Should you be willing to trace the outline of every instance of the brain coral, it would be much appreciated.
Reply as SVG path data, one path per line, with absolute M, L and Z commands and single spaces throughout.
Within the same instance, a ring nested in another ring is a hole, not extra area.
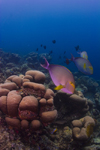
M 57 111 L 54 107 L 53 101 L 54 93 L 51 89 L 46 89 L 43 83 L 44 83 L 46 76 L 45 78 L 45 74 L 39 71 L 33 70 L 35 71 L 31 70 L 26 72 L 25 76 L 21 76 L 13 75 L 7 78 L 5 82 L 6 83 L 0 84 L 0 108 L 5 115 L 5 121 L 6 121 L 8 125 L 12 126 L 13 128 L 22 129 L 20 128 L 26 129 L 30 129 L 33 131 L 35 131 L 41 128 L 42 127 L 47 125 L 51 123 L 56 119 L 57 115 Z

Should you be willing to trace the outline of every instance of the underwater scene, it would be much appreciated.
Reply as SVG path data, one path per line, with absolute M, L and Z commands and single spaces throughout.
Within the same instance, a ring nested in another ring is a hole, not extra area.
M 0 0 L 0 150 L 100 150 L 100 1 L 98 0 Z

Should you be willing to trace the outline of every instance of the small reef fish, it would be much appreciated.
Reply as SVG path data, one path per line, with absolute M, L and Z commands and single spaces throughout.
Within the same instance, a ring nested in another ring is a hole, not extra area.
M 56 40 L 52 40 L 52 43 L 55 44 L 56 42 Z
M 61 92 L 62 91 L 69 94 L 73 94 L 75 89 L 75 83 L 73 75 L 66 67 L 59 65 L 57 65 L 49 64 L 45 57 L 44 56 L 45 62 L 45 64 L 40 64 L 42 67 L 48 70 L 50 75 L 53 82 L 57 87 L 55 87 L 55 90 L 60 90 L 61 88 Z
M 52 130 L 51 133 L 52 134 L 56 132 L 57 130 L 57 128 L 56 128 Z
M 67 57 L 65 62 L 67 65 L 71 62 L 70 61 Z
M 50 56 L 53 52 L 52 49 L 49 53 Z
M 61 56 L 59 56 L 59 59 L 61 59 Z
M 12 73 L 14 73 L 14 71 L 12 69 L 8 70 Z
M 23 95 L 24 94 L 23 89 L 22 89 L 15 91 L 21 95 Z
M 80 52 L 82 51 L 78 52 L 79 55 L 80 53 L 80 57 L 87 59 L 88 59 L 88 56 L 86 51 L 84 51 Z
M 44 49 L 46 49 L 46 46 L 44 46 Z
M 64 51 L 64 55 L 66 52 L 67 51 Z
M 79 45 L 78 45 L 75 47 L 76 51 L 80 50 Z
M 93 74 L 93 68 L 89 60 L 86 59 L 81 57 L 76 57 L 76 58 L 72 55 L 71 59 L 70 60 L 73 61 L 78 69 L 78 70 L 87 75 L 89 75 Z M 69 64 L 69 60 L 68 59 L 66 59 L 66 63 Z

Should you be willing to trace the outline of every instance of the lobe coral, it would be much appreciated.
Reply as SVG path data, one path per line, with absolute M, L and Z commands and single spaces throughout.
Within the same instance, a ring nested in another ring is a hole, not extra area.
M 56 119 L 57 115 L 57 111 L 54 106 L 53 102 L 54 92 L 50 89 L 46 89 L 44 85 L 45 79 L 46 78 L 44 73 L 41 72 L 36 70 L 30 70 L 25 73 L 25 76 L 21 76 L 13 75 L 7 78 L 3 84 L 0 84 L 0 107 L 1 111 L 5 114 L 5 120 L 8 125 L 8 126 L 12 126 L 13 128 L 22 129 L 28 129 L 34 132 L 53 122 Z

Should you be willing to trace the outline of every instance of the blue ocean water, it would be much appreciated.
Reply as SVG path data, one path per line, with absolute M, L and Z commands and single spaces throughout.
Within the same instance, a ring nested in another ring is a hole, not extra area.
M 17 53 L 23 56 L 24 55 L 30 52 L 35 52 L 38 47 L 38 53 L 48 53 L 52 50 L 53 51 L 52 56 L 52 63 L 57 64 L 61 64 L 66 66 L 72 71 L 77 71 L 76 66 L 72 63 L 67 66 L 64 62 L 66 60 L 62 57 L 64 56 L 64 51 L 66 51 L 65 56 L 69 58 L 71 57 L 71 52 L 75 57 L 79 56 L 75 50 L 75 46 L 79 45 L 82 51 L 87 51 L 89 59 L 94 69 L 94 74 L 91 76 L 96 79 L 100 80 L 100 1 L 98 0 L 60 0 L 54 0 L 56 1 L 50 0 L 0 0 L 0 48 L 7 52 Z M 39 45 L 46 45 L 46 49 L 45 49 Z M 52 43 L 52 40 L 56 40 L 55 44 Z M 58 57 L 61 56 L 61 59 Z

